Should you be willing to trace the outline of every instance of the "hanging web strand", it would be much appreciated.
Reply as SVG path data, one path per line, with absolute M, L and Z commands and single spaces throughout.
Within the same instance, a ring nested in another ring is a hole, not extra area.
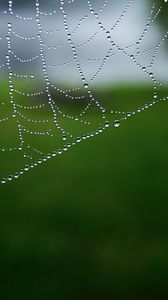
M 0 154 L 3 161 L 3 155 L 6 155 L 5 161 L 9 162 L 9 157 L 19 163 L 17 169 L 9 164 L 4 164 L 10 168 L 4 171 L 1 183 L 5 183 L 17 179 L 23 174 L 52 158 L 60 155 L 79 143 L 100 134 L 112 127 L 116 128 L 120 126 L 122 122 L 152 107 L 160 102 L 168 100 L 168 96 L 160 93 L 163 84 L 155 73 L 155 64 L 161 48 L 167 41 L 168 31 L 164 32 L 156 44 L 144 49 L 144 42 L 147 38 L 152 27 L 163 9 L 167 9 L 167 4 L 157 9 L 154 3 L 147 16 L 145 26 L 137 36 L 136 40 L 123 45 L 116 37 L 120 34 L 121 27 L 127 19 L 132 9 L 138 2 L 134 0 L 128 1 L 112 20 L 110 26 L 105 19 L 105 12 L 113 10 L 113 1 L 109 0 L 103 1 L 97 5 L 95 0 L 86 1 L 81 8 L 82 14 L 78 16 L 78 10 L 73 9 L 78 5 L 78 1 L 72 0 L 59 0 L 53 10 L 46 11 L 42 8 L 39 0 L 35 0 L 33 11 L 30 16 L 25 16 L 20 13 L 15 12 L 14 1 L 8 0 L 8 9 L 0 12 L 3 22 L 6 27 L 5 34 L 0 32 L 0 46 L 3 50 L 7 44 L 5 59 L 0 57 L 0 69 L 3 87 L 0 96 L 0 117 L 1 135 Z M 99 80 L 111 61 L 119 56 L 125 59 L 148 79 L 151 89 L 151 97 L 141 105 L 128 110 L 117 109 L 105 105 L 105 101 L 95 92 L 94 86 Z M 102 52 L 97 50 L 98 55 L 93 57 L 91 49 L 96 46 L 96 41 L 101 38 L 105 46 Z M 62 79 L 66 73 L 78 79 L 68 87 L 64 84 Z M 54 26 L 46 28 L 46 19 L 54 21 Z M 10 141 L 10 132 L 8 143 L 6 138 L 9 128 L 12 129 L 12 136 Z M 87 32 L 82 41 L 79 38 L 85 27 Z M 94 25 L 89 32 L 87 24 L 90 20 Z M 18 51 L 16 44 L 23 46 L 23 51 Z M 94 67 L 89 74 L 89 69 L 92 63 Z M 143 56 L 148 57 L 148 61 L 143 61 Z M 33 33 L 28 27 L 33 27 Z M 32 52 L 32 44 L 35 50 Z M 16 27 L 18 21 L 20 25 Z

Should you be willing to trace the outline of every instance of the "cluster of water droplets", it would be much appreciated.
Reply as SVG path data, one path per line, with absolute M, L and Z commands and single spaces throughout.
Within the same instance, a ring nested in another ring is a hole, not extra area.
M 98 12 L 94 10 L 91 0 L 86 1 L 88 6 L 88 12 L 81 18 L 76 18 L 77 24 L 73 30 L 69 28 L 68 20 L 73 18 L 69 16 L 66 10 L 68 4 L 75 4 L 75 0 L 64 1 L 60 0 L 59 13 L 61 13 L 63 21 L 63 28 L 52 30 L 46 30 L 41 19 L 43 17 L 51 17 L 58 14 L 58 10 L 54 10 L 50 12 L 41 11 L 39 0 L 35 0 L 35 15 L 27 17 L 14 13 L 13 6 L 13 0 L 8 0 L 8 10 L 1 11 L 0 14 L 7 15 L 9 20 L 13 20 L 14 17 L 22 22 L 24 21 L 29 22 L 35 21 L 37 30 L 36 35 L 30 36 L 20 34 L 13 29 L 12 21 L 8 21 L 6 38 L 7 48 L 6 59 L 5 63 L 0 65 L 1 70 L 6 68 L 8 74 L 9 98 L 9 103 L 0 99 L 2 107 L 10 104 L 12 113 L 10 117 L 0 117 L 0 124 L 8 122 L 10 118 L 14 118 L 17 129 L 18 137 L 18 146 L 12 147 L 1 146 L 0 152 L 7 152 L 18 151 L 28 163 L 17 172 L 2 179 L 0 183 L 5 183 L 18 178 L 23 174 L 54 157 L 61 155 L 70 148 L 83 141 L 100 134 L 111 127 L 118 128 L 123 121 L 136 115 L 137 114 L 150 108 L 159 102 L 168 100 L 168 97 L 160 98 L 158 95 L 159 89 L 162 84 L 156 79 L 152 69 L 158 52 L 161 46 L 168 36 L 168 32 L 166 32 L 154 49 L 155 50 L 149 66 L 143 65 L 138 60 L 139 55 L 152 49 L 140 51 L 140 46 L 148 31 L 155 20 L 161 11 L 161 7 L 156 11 L 155 5 L 153 5 L 148 17 L 147 23 L 142 33 L 136 42 L 125 47 L 121 47 L 113 38 L 113 34 L 119 25 L 126 16 L 129 9 L 134 3 L 134 0 L 129 1 L 119 17 L 109 29 L 105 27 L 100 15 L 111 1 L 105 0 Z M 110 110 L 110 114 L 93 93 L 91 85 L 98 77 L 112 56 L 116 55 L 117 53 L 121 53 L 129 59 L 150 79 L 153 90 L 153 96 L 151 101 L 138 108 L 131 111 L 120 111 Z M 80 62 L 78 50 L 92 42 L 95 38 L 100 30 L 108 43 L 108 53 L 103 57 L 97 59 L 85 58 L 88 63 L 94 60 L 100 63 L 98 68 L 94 75 L 89 79 L 85 74 Z M 41 66 L 41 75 L 43 78 L 43 89 L 27 92 L 19 90 L 15 85 L 15 79 L 19 80 L 26 79 L 32 81 L 35 77 L 34 72 L 27 74 L 19 74 L 13 70 L 12 64 L 13 59 L 25 66 L 40 60 Z M 75 67 L 80 77 L 81 86 L 65 89 L 52 83 L 49 74 L 49 69 L 56 71 L 72 63 Z M 53 149 L 47 154 L 40 149 L 31 145 L 25 138 L 25 134 L 35 136 L 47 136 L 51 138 L 60 138 L 62 142 L 60 148 Z M 36 41 L 38 44 L 39 53 L 31 58 L 24 58 L 19 56 L 12 47 L 12 36 L 25 42 Z M 88 18 L 90 13 L 93 16 L 98 27 L 97 31 L 95 32 L 85 41 L 76 45 L 73 38 L 76 32 Z M 68 44 L 72 53 L 72 60 L 57 64 L 48 64 L 45 53 L 45 51 L 55 51 Z M 53 95 L 53 91 L 65 99 L 71 101 L 78 101 L 85 105 L 77 116 L 64 112 L 60 107 Z M 64 128 L 60 118 L 75 121 L 77 127 L 79 123 L 83 126 L 86 126 L 86 131 L 79 136 Z M 65 31 L 67 41 L 53 46 L 47 44 L 44 40 L 44 34 L 54 39 L 55 35 L 61 31 Z M 50 118 L 41 119 L 32 119 L 34 118 L 25 112 L 39 111 L 39 115 L 44 110 L 50 111 Z M 94 125 L 92 119 L 85 118 L 92 107 L 96 108 L 99 115 L 99 124 Z M 31 126 L 26 127 L 26 123 L 31 124 L 48 126 L 48 129 L 40 130 L 31 129 Z M 35 99 L 39 97 L 46 98 L 43 104 L 36 101 L 28 103 L 24 99 Z M 17 97 L 23 97 L 23 103 L 17 100 Z M 133 47 L 136 47 L 136 54 L 131 52 Z M 50 129 L 51 117 L 53 121 Z M 94 129 L 91 131 L 92 125 Z

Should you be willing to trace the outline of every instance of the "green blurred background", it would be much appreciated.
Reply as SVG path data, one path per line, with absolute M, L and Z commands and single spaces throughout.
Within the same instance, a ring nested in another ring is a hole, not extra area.
M 167 103 L 161 102 L 149 111 L 139 114 L 123 123 L 118 129 L 111 127 L 101 135 L 76 146 L 63 155 L 51 160 L 28 173 L 18 180 L 0 187 L 0 271 L 1 275 L 0 286 L 0 295 L 3 300 L 10 299 L 42 299 L 46 300 L 65 299 L 167 299 L 168 295 L 167 287 L 168 277 L 168 191 L 167 186 L 168 154 L 168 142 Z M 127 88 L 121 87 L 118 94 L 118 99 L 127 101 Z M 4 164 L 15 164 L 9 156 L 4 160 Z M 135 87 L 130 87 L 132 91 L 132 97 L 136 99 L 137 91 Z M 147 93 L 146 87 L 142 87 L 143 99 Z M 3 170 L 3 161 L 0 166 Z

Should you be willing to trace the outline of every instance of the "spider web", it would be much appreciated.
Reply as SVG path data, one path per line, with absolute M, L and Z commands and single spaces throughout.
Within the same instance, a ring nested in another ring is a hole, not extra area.
M 1 74 L 0 81 L 1 94 L 0 103 L 0 128 L 1 140 L 0 151 L 1 159 L 6 162 L 1 181 L 2 184 L 18 178 L 23 174 L 54 157 L 59 156 L 75 145 L 102 133 L 112 127 L 116 128 L 120 126 L 122 122 L 154 106 L 159 102 L 167 100 L 168 96 L 160 92 L 164 85 L 157 74 L 161 50 L 167 40 L 168 31 L 164 33 L 158 41 L 146 48 L 144 41 L 148 39 L 150 32 L 163 8 L 157 9 L 155 4 L 149 9 L 145 25 L 141 32 L 137 34 L 136 40 L 129 43 L 123 39 L 118 41 L 122 26 L 126 26 L 126 22 L 132 13 L 131 9 L 139 2 L 134 0 L 128 2 L 122 1 L 120 12 L 116 12 L 117 18 L 112 18 L 110 27 L 106 20 L 106 12 L 116 11 L 112 0 L 100 1 L 85 1 L 81 7 L 80 1 L 55 1 L 54 8 L 50 11 L 43 9 L 42 3 L 38 0 L 34 0 L 33 10 L 30 16 L 25 16 L 15 10 L 15 1 L 9 0 L 7 10 L 0 11 L 2 25 L 4 29 L 0 35 L 1 58 L 0 67 Z M 128 105 L 130 111 L 123 110 L 121 105 L 114 101 L 108 105 L 98 94 L 95 87 L 100 81 L 112 61 L 111 69 L 114 77 L 117 76 L 117 65 L 114 69 L 116 57 L 122 62 L 123 58 L 127 60 L 132 68 L 136 69 L 150 86 L 150 94 L 148 99 L 141 99 L 137 108 L 132 102 Z M 102 40 L 104 47 L 100 49 L 96 48 L 96 39 Z M 7 162 L 11 159 L 17 161 L 17 168 Z M 86 25 L 90 19 L 93 25 L 89 31 Z M 71 84 L 68 88 L 63 83 L 67 81 L 67 75 Z M 20 33 L 23 27 L 25 33 Z M 47 24 L 46 19 L 52 21 Z M 3 79 L 8 77 L 8 81 Z

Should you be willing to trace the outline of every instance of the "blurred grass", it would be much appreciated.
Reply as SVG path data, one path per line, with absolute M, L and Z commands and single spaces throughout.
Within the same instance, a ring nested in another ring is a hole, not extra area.
M 28 173 L 17 181 L 0 187 L 0 247 L 1 251 L 0 260 L 1 273 L 0 290 L 2 299 L 43 299 L 47 300 L 56 299 L 166 299 L 168 271 L 168 202 L 167 177 L 168 161 L 167 157 L 168 149 L 167 134 L 168 130 L 167 115 L 167 103 L 160 103 L 149 111 L 140 114 L 122 123 L 119 129 L 111 128 L 102 135 L 82 143 L 73 148 L 63 155 L 44 164 Z M 118 89 L 117 95 L 120 104 L 124 99 L 134 101 L 134 106 L 139 105 L 136 88 L 132 88 L 132 97 L 126 98 L 128 89 Z M 106 99 L 111 100 L 112 91 L 108 90 L 103 92 Z M 144 99 L 147 92 L 146 87 L 140 90 Z M 12 159 L 7 162 L 12 166 Z

